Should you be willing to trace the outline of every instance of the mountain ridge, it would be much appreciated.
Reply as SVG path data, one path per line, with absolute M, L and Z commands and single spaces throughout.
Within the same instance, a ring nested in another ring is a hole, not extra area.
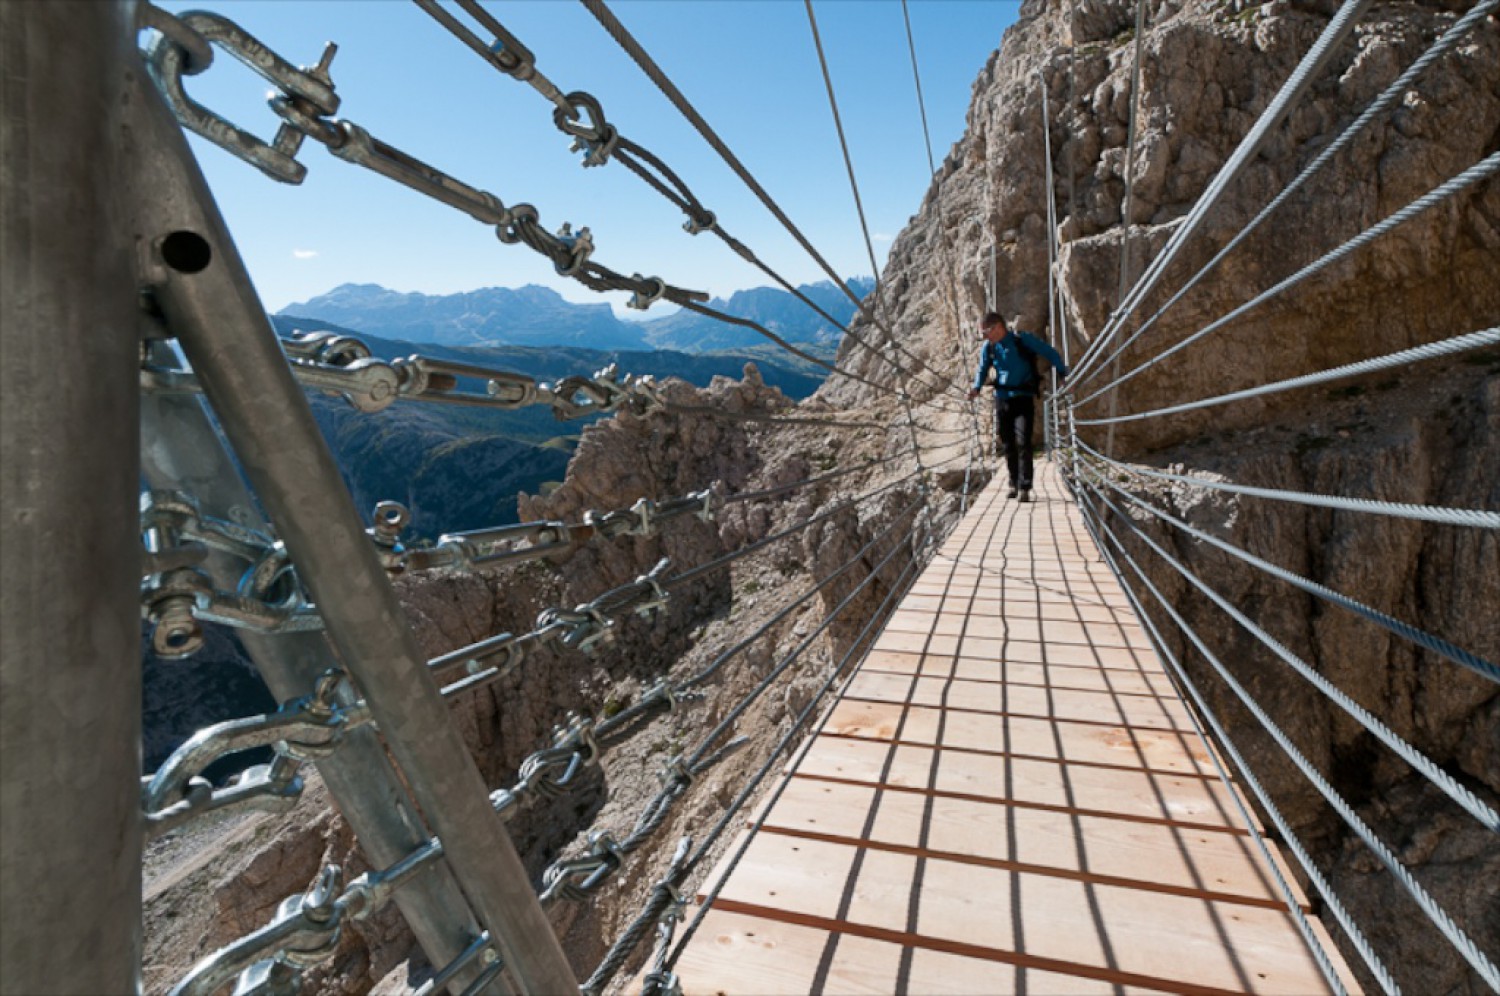
M 491 287 L 444 295 L 396 291 L 374 283 L 344 283 L 308 300 L 287 304 L 275 316 L 321 321 L 388 339 L 452 346 L 567 346 L 603 350 L 667 350 L 700 353 L 753 346 L 767 342 L 759 333 L 688 310 L 632 322 L 617 318 L 607 303 L 572 303 L 550 288 L 532 284 L 517 288 Z M 852 297 L 829 281 L 799 286 L 795 293 L 767 286 L 736 291 L 728 299 L 714 298 L 707 307 L 760 324 L 791 342 L 813 345 L 831 353 L 858 307 Z M 874 287 L 871 278 L 857 277 L 848 282 L 851 293 L 862 298 Z M 796 293 L 813 302 L 823 314 L 798 299 Z

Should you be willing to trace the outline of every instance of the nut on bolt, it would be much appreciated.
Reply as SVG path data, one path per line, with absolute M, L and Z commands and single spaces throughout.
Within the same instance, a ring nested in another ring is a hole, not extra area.
M 152 644 L 153 652 L 166 659 L 183 659 L 190 656 L 202 647 L 204 640 L 201 624 L 194 615 L 198 595 L 212 593 L 212 584 L 205 574 L 193 568 L 180 568 L 157 576 L 158 580 L 148 583 L 143 592 L 145 615 L 153 625 Z

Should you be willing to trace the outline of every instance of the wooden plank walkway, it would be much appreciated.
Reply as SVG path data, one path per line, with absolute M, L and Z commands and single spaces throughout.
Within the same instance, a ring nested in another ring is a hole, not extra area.
M 1042 464 L 1032 505 L 1005 500 L 1003 483 L 992 483 L 925 570 L 816 734 L 790 768 L 787 784 L 676 967 L 686 994 L 863 993 L 1326 992 L 1326 985 L 1146 636 L 1049 463 Z

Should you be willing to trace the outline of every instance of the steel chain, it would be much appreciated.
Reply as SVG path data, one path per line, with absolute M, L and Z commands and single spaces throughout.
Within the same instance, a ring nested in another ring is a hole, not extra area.
M 625 409 L 640 417 L 666 407 L 653 376 L 621 374 L 614 363 L 587 377 L 572 374 L 553 385 L 523 374 L 414 354 L 390 361 L 375 358 L 358 338 L 325 332 L 299 333 L 280 341 L 295 377 L 303 384 L 341 398 L 365 414 L 383 410 L 399 399 L 465 405 L 511 411 L 534 405 L 549 405 L 558 420 L 571 420 Z M 142 366 L 142 388 L 152 392 L 199 392 L 198 380 L 192 374 Z M 460 377 L 484 381 L 484 393 L 459 389 Z
M 305 138 L 312 138 L 337 158 L 359 165 L 494 227 L 502 243 L 522 242 L 551 259 L 558 271 L 597 291 L 620 290 L 633 293 L 628 305 L 640 309 L 663 297 L 677 304 L 708 301 L 709 294 L 671 286 L 656 277 L 628 277 L 588 260 L 593 250 L 592 236 L 583 228 L 576 235 L 567 224 L 555 235 L 541 228 L 536 208 L 522 204 L 510 209 L 495 195 L 469 185 L 376 138 L 356 123 L 332 117 L 340 105 L 328 72 L 337 47 L 330 45 L 315 69 L 298 69 L 229 19 L 197 11 L 178 17 L 154 7 L 146 20 L 159 31 L 145 52 L 150 74 L 175 116 L 186 128 L 284 183 L 298 184 L 306 177 L 306 167 L 295 158 Z M 203 68 L 195 36 L 232 54 L 278 89 L 267 102 L 281 122 L 274 140 L 268 143 L 192 100 L 184 90 L 183 77 Z M 558 109 L 578 139 L 592 145 L 589 155 L 603 162 L 614 142 L 613 130 L 599 122 L 594 126 L 571 123 L 593 98 L 578 93 L 564 98 Z M 514 65 L 529 64 L 516 55 Z
M 172 996 L 207 996 L 237 977 L 236 993 L 278 994 L 298 991 L 301 971 L 327 958 L 336 950 L 345 922 L 363 920 L 385 905 L 400 886 L 431 866 L 443 853 L 442 845 L 435 837 L 386 870 L 365 872 L 341 891 L 342 872 L 338 865 L 326 865 L 305 893 L 284 899 L 269 924 L 200 961 L 172 991 Z
M 156 836 L 209 812 L 228 808 L 284 811 L 296 805 L 304 785 L 298 772 L 302 763 L 329 755 L 350 731 L 369 722 L 369 711 L 363 703 L 340 707 L 335 696 L 345 676 L 332 670 L 321 678 L 314 694 L 287 702 L 272 713 L 227 721 L 199 730 L 178 748 L 143 785 L 143 807 L 148 835 Z M 257 766 L 244 773 L 236 784 L 214 790 L 200 773 L 219 759 L 250 749 L 273 745 L 277 755 L 270 764 Z

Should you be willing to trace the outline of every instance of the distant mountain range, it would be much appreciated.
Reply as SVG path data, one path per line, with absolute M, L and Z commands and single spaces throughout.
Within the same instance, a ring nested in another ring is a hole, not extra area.
M 616 318 L 608 304 L 573 304 L 549 288 L 533 285 L 517 288 L 487 288 L 447 296 L 394 291 L 375 284 L 345 284 L 309 300 L 288 305 L 278 316 L 314 319 L 389 339 L 458 347 L 528 346 L 533 347 L 570 346 L 599 350 L 675 350 L 692 354 L 764 345 L 769 341 L 754 331 L 685 310 L 659 318 L 630 323 Z M 757 322 L 787 340 L 829 356 L 857 307 L 843 291 L 826 281 L 797 288 L 840 324 L 835 326 L 786 290 L 764 287 L 734 292 L 727 301 L 715 298 L 708 307 Z M 849 288 L 862 297 L 874 287 L 870 278 L 854 278 Z
M 547 483 L 560 481 L 582 428 L 600 416 L 566 422 L 557 421 L 547 407 L 530 407 L 514 411 L 402 401 L 381 412 L 364 414 L 323 392 L 310 391 L 314 413 L 337 458 L 357 506 L 368 518 L 378 500 L 399 500 L 413 512 L 410 537 L 432 539 L 441 533 L 516 522 L 515 494 L 522 490 L 537 494 Z M 741 377 L 746 362 L 753 359 L 765 380 L 796 400 L 808 396 L 821 382 L 824 370 L 775 349 L 695 355 L 672 351 L 606 351 L 563 346 L 450 347 L 436 343 L 393 340 L 324 321 L 277 314 L 271 318 L 278 334 L 325 330 L 359 337 L 378 358 L 393 359 L 414 353 L 525 374 L 553 383 L 570 374 L 588 375 L 613 363 L 623 372 L 677 378 L 705 387 L 714 376 Z

